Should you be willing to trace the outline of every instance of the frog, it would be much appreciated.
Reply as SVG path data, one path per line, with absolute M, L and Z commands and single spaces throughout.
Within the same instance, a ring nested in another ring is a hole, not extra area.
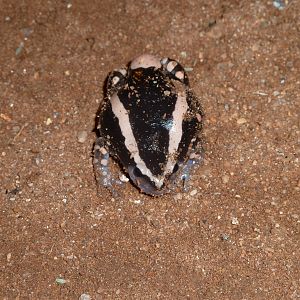
M 150 54 L 142 54 L 135 58 L 125 67 L 113 70 L 107 77 L 104 91 L 104 100 L 97 113 L 96 122 L 97 138 L 94 145 L 93 156 L 93 162 L 96 180 L 99 186 L 103 186 L 112 191 L 116 185 L 122 184 L 122 180 L 110 170 L 112 161 L 117 162 L 122 171 L 135 187 L 143 193 L 154 197 L 168 193 L 176 188 L 179 182 L 185 190 L 192 170 L 203 161 L 203 142 L 202 133 L 204 113 L 199 99 L 190 87 L 188 76 L 183 66 L 177 61 L 168 57 L 163 58 Z

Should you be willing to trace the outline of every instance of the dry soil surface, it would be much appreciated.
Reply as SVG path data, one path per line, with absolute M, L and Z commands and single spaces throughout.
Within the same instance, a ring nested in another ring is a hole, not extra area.
M 34 1 L 0 1 L 0 176 L 1 182 L 0 207 L 0 299 L 144 299 L 300 299 L 300 288 L 299 121 L 300 99 L 300 1 L 172 1 Z M 150 53 L 163 57 L 167 56 L 178 60 L 187 68 L 192 88 L 201 100 L 205 113 L 205 160 L 192 177 L 190 190 L 153 198 L 142 194 L 130 183 L 125 184 L 123 197 L 114 197 L 104 188 L 97 189 L 92 166 L 92 150 L 96 135 L 93 131 L 96 112 L 103 99 L 103 85 L 108 72 L 127 63 L 140 53 Z

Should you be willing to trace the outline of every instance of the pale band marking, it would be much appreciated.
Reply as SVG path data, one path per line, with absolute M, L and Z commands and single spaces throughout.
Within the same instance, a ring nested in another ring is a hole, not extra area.
M 168 72 L 170 72 L 171 73 L 178 64 L 176 61 L 170 60 L 172 61 L 168 62 L 167 67 L 166 67 Z
M 141 173 L 149 177 L 155 184 L 159 189 L 163 185 L 163 181 L 164 177 L 159 178 L 153 175 L 151 171 L 147 167 L 144 161 L 140 157 L 137 143 L 133 134 L 129 119 L 128 112 L 125 108 L 117 95 L 118 94 L 113 94 L 110 100 L 111 102 L 113 112 L 118 119 L 120 128 L 123 135 L 125 139 L 125 145 L 128 150 L 131 154 L 135 162 Z
M 177 99 L 174 110 L 172 114 L 173 119 L 173 123 L 171 128 L 169 132 L 169 142 L 168 155 L 169 155 L 164 174 L 167 174 L 172 172 L 175 164 L 176 164 L 176 153 L 177 151 L 183 134 L 182 129 L 184 117 L 188 109 L 188 104 L 186 100 L 186 94 L 185 92 L 181 92 L 177 94 Z
M 133 69 L 142 68 L 146 68 L 153 67 L 157 68 L 157 69 L 161 67 L 161 64 L 160 59 L 152 55 L 147 54 L 143 54 L 136 58 L 131 62 L 130 67 L 133 71 Z
M 184 73 L 181 71 L 177 71 L 175 74 L 175 75 L 179 80 L 183 80 L 184 78 Z

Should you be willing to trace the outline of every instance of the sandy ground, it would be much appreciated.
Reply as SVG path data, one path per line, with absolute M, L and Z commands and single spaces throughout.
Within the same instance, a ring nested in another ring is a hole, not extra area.
M 300 72 L 300 1 L 281 1 L 287 5 L 280 9 L 271 1 L 119 1 L 0 1 L 0 178 L 1 182 L 0 199 L 0 299 L 167 299 L 300 299 L 300 206 L 299 151 Z M 189 192 L 167 195 L 156 198 L 145 196 L 129 183 L 125 184 L 124 197 L 114 199 L 104 187 L 97 190 L 93 171 L 91 154 L 96 135 L 93 131 L 96 112 L 103 98 L 103 84 L 108 72 L 127 63 L 140 53 L 150 53 L 163 57 L 167 56 L 178 60 L 187 68 L 192 88 L 201 100 L 205 111 L 205 162 L 195 171 Z

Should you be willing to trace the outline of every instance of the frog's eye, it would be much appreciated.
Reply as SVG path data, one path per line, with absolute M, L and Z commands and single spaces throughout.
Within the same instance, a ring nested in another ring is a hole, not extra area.
M 110 96 L 116 92 L 124 85 L 126 77 L 127 72 L 126 69 L 117 69 L 119 70 L 115 70 L 109 74 L 109 76 L 107 80 L 107 87 L 108 95 Z

